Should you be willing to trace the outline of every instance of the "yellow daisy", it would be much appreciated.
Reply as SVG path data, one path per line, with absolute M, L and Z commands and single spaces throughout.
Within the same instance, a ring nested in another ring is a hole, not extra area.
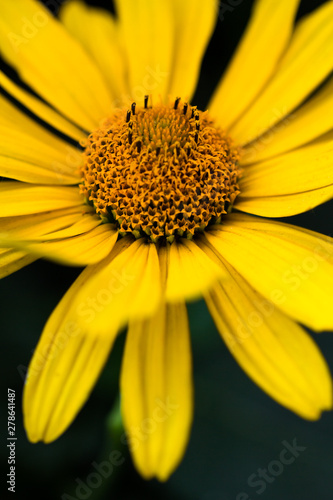
M 332 329 L 333 240 L 317 233 L 262 217 L 284 217 L 304 212 L 333 197 L 333 81 L 328 79 L 333 67 L 333 1 L 329 1 L 295 24 L 299 0 L 256 0 L 248 27 L 205 112 L 199 111 L 191 101 L 198 78 L 202 58 L 218 16 L 218 3 L 212 0 L 169 0 L 116 0 L 117 16 L 75 0 L 66 2 L 58 20 L 35 0 L 1 1 L 0 39 L 4 57 L 36 94 L 29 93 L 1 72 L 0 83 L 11 96 L 40 119 L 35 121 L 2 95 L 0 174 L 9 179 L 1 183 L 0 272 L 3 277 L 41 257 L 85 268 L 51 315 L 30 364 L 24 394 L 24 419 L 29 440 L 51 442 L 65 432 L 88 397 L 121 328 L 128 326 L 120 385 L 122 415 L 133 460 L 143 477 L 165 480 L 178 465 L 188 441 L 193 409 L 190 338 L 185 302 L 203 296 L 222 337 L 240 365 L 261 388 L 280 403 L 310 421 L 332 406 L 332 387 L 330 373 L 320 352 L 300 323 L 316 331 Z

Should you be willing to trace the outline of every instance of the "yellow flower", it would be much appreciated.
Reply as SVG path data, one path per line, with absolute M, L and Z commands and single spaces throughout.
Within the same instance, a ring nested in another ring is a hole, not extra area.
M 66 430 L 88 397 L 121 328 L 128 326 L 120 386 L 122 413 L 134 462 L 143 476 L 165 480 L 179 463 L 188 440 L 193 406 L 190 339 L 185 302 L 203 295 L 220 333 L 236 360 L 254 381 L 274 399 L 308 420 L 317 419 L 323 410 L 332 408 L 332 389 L 330 373 L 316 345 L 299 323 L 318 331 L 332 328 L 333 240 L 317 233 L 261 217 L 284 217 L 304 212 L 333 197 L 333 84 L 327 78 L 333 67 L 333 1 L 329 1 L 294 25 L 299 0 L 258 0 L 243 38 L 205 113 L 191 104 L 203 55 L 219 14 L 216 0 L 164 0 L 116 1 L 117 17 L 74 0 L 65 4 L 57 20 L 35 0 L 1 2 L 0 37 L 4 58 L 43 100 L 22 89 L 1 72 L 0 82 L 8 93 L 50 127 L 44 127 L 2 96 L 0 174 L 10 180 L 1 183 L 1 235 L 0 270 L 2 277 L 43 256 L 61 263 L 86 267 L 58 305 L 46 325 L 28 371 L 24 397 L 25 426 L 30 440 L 50 442 Z

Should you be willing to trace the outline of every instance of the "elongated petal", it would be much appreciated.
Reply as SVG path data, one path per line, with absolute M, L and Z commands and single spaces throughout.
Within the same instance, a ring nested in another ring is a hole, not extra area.
M 90 230 L 74 236 L 60 239 L 56 239 L 57 235 L 51 235 L 49 240 L 47 235 L 42 238 L 44 241 L 40 242 L 31 239 L 21 240 L 12 239 L 7 236 L 5 238 L 0 234 L 0 241 L 2 246 L 8 245 L 25 251 L 38 257 L 43 257 L 65 265 L 84 266 L 94 264 L 99 262 L 109 255 L 117 239 L 118 233 L 111 224 L 105 224 L 99 225 L 100 221 L 92 225 L 98 226 Z
M 65 231 L 65 237 L 74 236 L 83 232 L 92 228 L 90 224 L 88 229 L 85 223 L 90 220 L 96 225 L 96 221 L 100 220 L 93 211 L 92 207 L 82 206 L 63 209 L 22 216 L 10 217 L 4 217 L 0 218 L 0 231 L 4 236 L 5 232 L 10 237 L 17 239 L 50 239 L 63 236 Z M 83 231 L 81 226 L 84 225 Z
M 207 241 L 249 282 L 251 286 L 291 317 L 315 330 L 333 329 L 332 298 L 333 260 L 333 239 L 311 231 L 285 224 L 239 214 L 231 214 L 223 227 L 215 226 L 213 231 L 207 233 Z
M 328 367 L 318 348 L 309 335 L 298 325 L 282 313 L 274 305 L 259 294 L 226 262 L 226 267 L 229 272 L 229 278 L 217 285 L 206 297 L 207 304 L 221 335 L 234 357 L 245 371 L 263 390 L 280 403 L 305 418 L 312 420 L 317 419 L 323 410 L 332 409 L 332 382 Z
M 214 262 L 192 241 L 184 239 L 168 246 L 168 260 L 167 269 L 166 294 L 166 300 L 170 302 L 177 302 L 181 300 L 191 300 L 196 299 L 203 295 L 204 291 L 209 288 L 219 279 L 223 276 L 223 269 Z
M 106 233 L 107 230 L 114 233 L 114 226 L 107 223 L 103 225 L 99 216 L 93 212 L 88 213 L 82 213 L 80 217 L 75 220 L 72 224 L 62 228 L 62 229 L 52 231 L 48 231 L 47 234 L 40 235 L 36 235 L 35 240 L 46 241 L 50 241 L 68 238 L 90 232 L 91 231 L 99 226 L 104 226 L 103 228 Z
M 92 264 L 100 261 L 109 255 L 117 239 L 118 234 L 113 225 L 109 224 L 102 224 L 101 219 L 93 212 L 85 213 L 85 207 L 79 207 L 38 214 L 16 217 L 0 218 L 0 241 L 3 246 L 12 247 L 34 256 L 47 258 L 63 264 L 81 266 Z
M 300 213 L 310 209 L 332 198 L 333 194 L 333 133 L 331 132 L 321 139 L 310 145 L 284 155 L 246 167 L 240 188 L 241 192 L 235 203 L 235 208 L 244 211 L 259 215 L 274 217 L 288 216 Z
M 71 423 L 88 397 L 105 363 L 117 332 L 110 320 L 109 335 L 103 336 L 88 334 L 72 321 L 65 321 L 65 314 L 69 307 L 76 291 L 86 279 L 83 272 L 54 311 L 46 325 L 28 370 L 23 400 L 24 423 L 29 439 L 33 442 L 41 441 L 50 442 L 59 437 Z
M 2 182 L 0 186 L 1 205 L 0 206 L 0 217 L 5 217 L 31 214 L 70 207 L 78 206 L 82 205 L 83 198 L 77 187 L 65 187 L 61 186 L 57 187 L 32 185 L 26 185 L 22 183 L 14 182 Z
M 241 198 L 237 204 L 237 209 L 243 212 L 270 217 L 285 217 L 301 213 L 311 209 L 331 199 L 333 195 L 333 191 L 332 186 L 318 188 L 320 189 L 309 190 L 305 192 L 288 195 L 279 195 L 267 197 L 263 196 L 257 199 L 244 196 Z
M 216 117 L 223 128 L 229 128 L 245 111 L 261 91 L 269 79 L 273 75 L 279 60 L 289 41 L 292 32 L 295 15 L 299 4 L 299 0 L 277 2 L 273 0 L 257 0 L 254 10 L 246 31 L 226 72 L 218 86 L 209 106 L 210 112 Z
M 188 323 L 185 305 L 181 303 L 172 305 L 163 305 L 151 319 L 139 322 L 131 322 L 128 332 L 121 377 L 122 413 L 129 440 L 130 449 L 137 468 L 146 479 L 156 476 L 161 480 L 166 480 L 176 467 L 184 452 L 188 439 L 192 415 L 191 349 Z
M 333 131 L 326 135 L 324 140 L 319 140 L 312 144 L 273 159 L 247 166 L 244 172 L 244 177 L 241 182 L 241 191 L 240 198 L 244 192 L 245 196 L 276 195 L 283 195 L 296 193 L 333 184 Z
M 13 2 L 2 2 L 0 9 L 0 38 L 3 56 L 6 60 L 16 68 L 23 80 L 27 83 L 48 102 L 67 117 L 86 130 L 94 129 L 99 125 L 99 121 L 107 115 L 111 107 L 111 100 L 106 86 L 99 71 L 91 59 L 76 40 L 69 35 L 59 21 L 58 22 L 42 4 L 34 0 L 17 0 Z
M 34 184 L 36 183 L 56 185 L 70 185 L 77 184 L 80 179 L 77 175 L 69 174 L 63 172 L 65 163 L 58 163 L 53 160 L 53 169 L 51 164 L 46 168 L 37 164 L 38 160 L 24 160 L 13 158 L 14 155 L 18 155 L 18 153 L 15 149 L 16 143 L 8 143 L 7 141 L 5 154 L 0 154 L 0 176 Z M 5 149 L 2 144 L 0 144 L 1 150 Z M 28 157 L 30 155 L 25 152 L 24 156 Z
M 201 63 L 203 56 L 217 20 L 218 4 L 217 0 L 206 0 L 203 9 L 201 0 L 184 0 L 180 2 L 177 0 L 171 0 L 173 15 L 175 21 L 174 34 L 175 38 L 172 71 L 172 77 L 170 80 L 169 95 L 173 98 L 180 96 L 184 100 L 190 100 L 195 90 L 199 75 Z
M 2 135 L 9 137 L 15 136 L 17 132 L 24 133 L 33 139 L 43 141 L 45 149 L 52 148 L 58 150 L 63 151 L 69 144 L 52 133 L 29 117 L 16 106 L 3 96 L 0 96 L 1 113 L 0 118 L 0 122 Z M 70 152 L 73 148 L 69 147 Z
M 250 142 L 280 121 L 294 109 L 329 75 L 333 68 L 333 3 L 330 1 L 325 3 L 314 12 L 300 21 L 297 26 L 289 47 L 276 70 L 275 75 L 260 96 L 250 108 L 230 130 L 230 134 L 238 143 L 245 144 Z
M 331 78 L 327 84 L 309 101 L 262 137 L 244 149 L 241 160 L 242 166 L 270 158 L 300 147 L 318 138 L 327 132 L 333 129 L 333 78 Z
M 142 103 L 145 94 L 152 95 L 155 104 L 159 102 L 161 96 L 162 100 L 166 98 L 170 80 L 172 76 L 172 61 L 175 39 L 174 32 L 175 28 L 170 1 L 164 0 L 157 2 L 153 0 L 142 0 L 136 3 L 129 0 L 116 0 L 116 9 L 119 16 L 120 28 L 129 70 L 129 84 L 130 98 Z
M 74 321 L 85 331 L 97 331 L 102 335 L 108 335 L 110 324 L 110 318 L 112 318 L 112 324 L 118 329 L 124 325 L 132 318 L 146 318 L 153 314 L 158 306 L 161 299 L 161 289 L 159 263 L 155 245 L 149 245 L 140 240 L 131 243 L 131 238 L 123 238 L 115 246 L 110 256 L 103 260 L 99 265 L 87 267 L 88 274 L 84 285 L 77 292 L 71 305 L 70 318 Z
M 96 63 L 108 84 L 112 92 L 112 100 L 114 107 L 126 101 L 129 96 L 124 53 L 119 34 L 119 27 L 112 15 L 103 9 L 90 7 L 80 0 L 73 0 L 64 4 L 60 11 L 60 18 L 69 32 L 79 41 Z
M 30 440 L 34 442 L 41 440 L 49 442 L 57 438 L 70 424 L 86 400 L 104 364 L 115 337 L 119 330 L 119 308 L 122 317 L 130 317 L 134 309 L 131 305 L 131 299 L 141 294 L 142 306 L 147 302 L 146 311 L 150 308 L 154 297 L 143 296 L 140 275 L 131 290 L 131 294 L 125 293 L 128 283 L 135 278 L 126 272 L 132 272 L 139 267 L 140 271 L 149 271 L 150 263 L 146 261 L 147 269 L 141 269 L 142 260 L 138 254 L 143 242 L 136 242 L 133 247 L 131 238 L 123 238 L 116 246 L 110 258 L 97 265 L 88 266 L 74 283 L 57 306 L 47 323 L 29 368 L 23 402 L 25 426 Z M 146 256 L 154 245 L 147 246 L 142 249 Z M 154 288 L 150 285 L 148 293 L 154 293 Z M 107 314 L 102 314 L 106 308 Z
M 31 253 L 39 256 L 48 258 L 60 263 L 78 266 L 84 266 L 98 263 L 108 256 L 116 242 L 118 234 L 111 224 L 103 224 L 91 230 L 76 236 L 59 240 L 40 243 L 32 243 L 25 246 Z
M 80 210 L 74 209 L 59 210 L 49 213 L 45 213 L 16 217 L 0 218 L 0 241 L 2 245 L 8 247 L 8 251 L 18 255 L 17 259 L 24 255 L 28 254 L 32 261 L 38 258 L 46 258 L 65 265 L 82 266 L 97 263 L 109 255 L 117 239 L 117 232 L 112 224 L 102 224 L 100 218 L 93 213 L 83 213 L 84 207 Z M 4 266 L 6 256 L 3 256 Z M 16 250 L 9 250 L 12 246 Z M 8 258 L 12 259 L 9 253 Z
M 24 267 L 36 260 L 36 257 L 16 249 L 2 248 L 0 250 L 0 279 L 3 278 Z
M 77 184 L 80 180 L 78 169 L 82 162 L 82 152 L 60 139 L 20 111 L 4 97 L 0 96 L 1 115 L 0 120 L 0 175 L 31 183 L 60 184 Z
M 50 107 L 38 99 L 28 92 L 24 90 L 17 85 L 0 70 L 0 86 L 23 105 L 37 116 L 64 134 L 78 141 L 86 137 L 86 134 Z

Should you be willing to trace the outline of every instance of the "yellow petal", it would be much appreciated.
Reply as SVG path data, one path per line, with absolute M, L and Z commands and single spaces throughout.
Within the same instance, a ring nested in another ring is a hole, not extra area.
M 251 19 L 245 33 L 227 70 L 218 86 L 209 106 L 210 113 L 218 119 L 221 126 L 228 129 L 246 110 L 263 88 L 276 69 L 277 64 L 289 41 L 292 32 L 295 15 L 299 4 L 299 0 L 286 1 L 264 0 L 257 0 Z
M 172 59 L 175 48 L 174 43 L 174 32 L 175 28 L 170 0 L 141 0 L 137 3 L 130 0 L 116 0 L 116 9 L 118 14 L 122 39 L 128 64 L 129 78 L 129 89 L 130 97 L 142 105 L 146 94 L 153 96 L 153 103 L 159 103 L 160 98 L 165 99 L 167 95 L 170 79 L 172 75 Z
M 24 423 L 29 439 L 33 442 L 42 441 L 49 442 L 55 440 L 66 430 L 87 399 L 105 363 L 117 332 L 112 326 L 112 321 L 110 321 L 109 335 L 102 337 L 80 329 L 76 323 L 65 319 L 66 314 L 77 289 L 84 283 L 85 276 L 84 271 L 67 293 L 52 314 L 46 325 L 29 367 L 24 392 L 23 403 Z
M 27 185 L 21 183 L 8 181 L 0 184 L 0 194 L 1 200 L 0 217 L 16 216 L 36 213 L 76 206 L 83 205 L 83 199 L 77 187 L 65 187 L 61 186 L 53 187 L 49 186 Z
M 3 278 L 24 267 L 36 260 L 36 257 L 31 255 L 26 254 L 26 253 L 16 249 L 11 249 L 7 248 L 3 249 L 1 247 L 0 252 L 0 279 Z
M 289 47 L 276 69 L 275 75 L 254 103 L 230 130 L 230 134 L 238 143 L 245 144 L 253 140 L 280 121 L 294 109 L 329 75 L 333 68 L 333 3 L 330 1 L 325 3 L 313 13 L 300 20 L 297 26 Z M 267 50 L 273 50 L 273 45 Z
M 191 368 L 191 351 L 189 329 L 185 304 L 162 305 L 152 318 L 144 321 L 131 322 L 128 331 L 121 376 L 122 413 L 132 455 L 137 468 L 146 479 L 155 476 L 161 480 L 166 480 L 178 464 L 183 455 L 188 439 L 193 410 Z
M 332 186 L 311 190 L 305 192 L 288 195 L 279 195 L 267 197 L 263 196 L 259 198 L 252 198 L 244 196 L 237 201 L 237 209 L 243 212 L 268 217 L 285 217 L 304 212 L 313 208 L 329 200 L 333 197 L 333 190 Z
M 17 85 L 0 70 L 0 86 L 27 108 L 44 121 L 66 135 L 78 141 L 86 137 L 86 134 L 58 113 L 28 92 L 24 90 Z
M 26 116 L 6 99 L 0 95 L 1 116 L 0 121 L 0 169 L 1 175 L 23 181 L 33 183 L 64 184 L 75 184 L 79 182 L 80 178 L 77 171 L 82 162 L 82 152 L 60 139 Z
M 47 130 L 45 128 L 29 117 L 16 106 L 11 103 L 8 99 L 3 96 L 0 96 L 0 103 L 1 109 L 0 122 L 2 135 L 9 137 L 15 137 L 17 132 L 25 134 L 35 140 L 38 140 L 44 142 L 44 146 L 48 151 L 48 148 L 53 148 L 56 156 L 56 149 L 64 150 L 68 143 Z M 74 148 L 70 147 L 68 152 L 72 152 Z
M 190 101 L 194 93 L 199 76 L 201 62 L 210 38 L 213 32 L 217 18 L 218 4 L 217 0 L 206 0 L 203 8 L 201 0 L 172 0 L 172 8 L 175 25 L 174 30 L 175 39 L 172 68 L 172 76 L 170 80 L 169 93 L 172 99 L 179 96 L 184 100 Z
M 6 245 L 21 249 L 38 257 L 43 257 L 65 265 L 82 266 L 90 265 L 99 262 L 109 255 L 117 239 L 118 233 L 111 224 L 102 224 L 89 231 L 79 234 L 75 236 L 62 239 L 55 239 L 56 235 L 52 235 L 49 241 L 47 235 L 43 237 L 44 241 L 40 243 L 35 240 L 17 240 L 7 237 L 4 239 L 0 232 L 0 239 L 2 246 Z
M 167 246 L 168 253 L 167 274 L 166 289 L 165 293 L 167 302 L 177 302 L 181 300 L 193 300 L 198 298 L 219 279 L 223 276 L 223 269 L 214 262 L 192 241 L 182 238 L 179 242 L 175 242 Z
M 115 328 L 118 329 L 123 326 L 132 318 L 146 318 L 154 313 L 161 300 L 161 289 L 158 257 L 155 245 L 146 244 L 142 239 L 133 242 L 130 237 L 121 239 L 115 246 L 110 256 L 96 266 L 89 266 L 86 281 L 83 287 L 77 291 L 71 306 L 70 317 L 86 332 L 88 328 L 107 336 L 110 328 L 110 318 Z
M 273 304 L 258 293 L 229 265 L 225 263 L 230 277 L 215 287 L 206 297 L 207 304 L 219 331 L 226 344 L 237 361 L 249 376 L 269 395 L 281 404 L 292 410 L 304 418 L 312 420 L 319 418 L 322 411 L 332 408 L 332 382 L 328 367 L 318 348 L 309 335 L 298 325 L 282 313 Z
M 274 128 L 269 131 L 263 136 L 243 150 L 241 162 L 243 166 L 247 164 L 264 160 L 281 154 L 304 145 L 321 136 L 333 128 L 333 78 L 331 78 L 327 84 L 311 99 Z
M 50 231 L 48 229 L 47 234 L 37 235 L 34 238 L 34 240 L 47 241 L 57 240 L 65 238 L 69 238 L 86 233 L 102 225 L 102 222 L 99 216 L 93 212 L 88 213 L 82 213 L 79 217 L 76 213 L 76 220 L 71 224 L 56 230 Z M 108 231 L 114 232 L 114 226 L 107 223 L 103 225 L 103 230 Z
M 294 215 L 311 209 L 333 197 L 333 131 L 312 144 L 278 157 L 248 166 L 244 170 L 244 176 L 241 181 L 240 186 L 241 193 L 236 200 L 235 208 L 255 214 L 265 216 L 278 217 Z
M 127 102 L 129 92 L 128 89 L 125 60 L 123 48 L 120 42 L 119 27 L 114 18 L 110 13 L 103 9 L 90 7 L 80 0 L 73 0 L 64 4 L 60 11 L 60 18 L 66 28 L 82 45 L 93 59 L 103 75 L 112 93 L 112 102 L 115 107 Z
M 111 250 L 117 235 L 108 234 L 97 234 L 92 233 L 83 235 L 81 239 L 69 238 L 89 231 L 101 223 L 100 219 L 94 214 L 82 214 L 83 210 L 71 209 L 65 209 L 52 212 L 18 217 L 0 218 L 0 240 L 4 246 L 15 246 L 15 249 L 8 248 L 0 250 L 0 278 L 8 275 L 40 257 L 46 257 L 61 263 L 80 266 L 97 262 L 106 256 Z M 47 242 L 61 238 L 67 238 L 62 244 L 58 241 L 52 245 L 37 243 L 41 241 Z M 103 233 L 107 230 L 103 228 Z
M 87 398 L 107 358 L 109 351 L 118 332 L 118 325 L 111 313 L 107 318 L 102 335 L 95 323 L 90 321 L 82 322 L 77 321 L 86 313 L 92 315 L 105 304 L 103 294 L 109 282 L 100 282 L 100 294 L 96 297 L 86 294 L 86 302 L 81 304 L 75 300 L 82 290 L 88 285 L 90 280 L 102 266 L 93 265 L 86 268 L 80 275 L 67 292 L 53 312 L 48 321 L 29 367 L 23 400 L 24 422 L 29 439 L 34 442 L 41 440 L 49 442 L 57 438 L 68 427 Z M 122 268 L 122 274 L 114 275 L 112 294 L 121 293 L 121 286 L 125 284 L 126 272 Z M 130 242 L 124 237 L 114 250 L 114 256 L 120 255 Z M 128 307 L 125 300 L 123 308 Z
M 89 219 L 96 225 L 96 220 L 100 221 L 99 217 L 94 214 L 92 207 L 82 206 L 63 209 L 50 212 L 45 212 L 23 216 L 11 217 L 6 217 L 0 218 L 0 230 L 2 236 L 6 233 L 10 237 L 17 239 L 51 239 L 58 235 L 67 237 L 76 235 L 82 233 L 82 225 Z M 85 225 L 83 232 L 92 228 Z
M 206 233 L 207 240 L 250 284 L 256 290 L 291 317 L 315 330 L 333 329 L 332 298 L 333 266 L 333 239 L 314 232 L 286 224 L 248 216 L 244 214 L 230 214 L 224 226 L 214 226 L 213 230 Z
M 0 174 L 1 176 L 29 183 L 36 183 L 57 185 L 71 185 L 79 183 L 80 178 L 75 175 L 65 174 L 62 170 L 64 164 L 58 164 L 55 160 L 54 163 L 55 169 L 46 168 L 34 163 L 34 160 L 26 160 L 16 159 L 8 155 L 18 154 L 15 151 L 15 143 L 6 143 L 6 154 L 0 154 Z M 0 144 L 1 149 L 3 150 L 2 144 Z M 23 155 L 27 157 L 28 153 Z M 10 153 L 7 149 L 11 149 Z
M 70 36 L 63 27 L 42 4 L 34 0 L 17 0 L 13 2 L 2 2 L 0 9 L 0 38 L 3 56 L 9 63 L 15 67 L 24 81 L 28 84 L 47 101 L 64 115 L 86 130 L 90 130 L 98 127 L 99 121 L 107 115 L 111 107 L 111 100 L 106 86 L 99 71 L 94 63 L 77 41 Z

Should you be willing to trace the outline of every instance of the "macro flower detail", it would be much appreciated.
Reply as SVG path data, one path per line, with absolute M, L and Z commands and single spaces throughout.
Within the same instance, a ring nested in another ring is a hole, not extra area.
M 302 325 L 318 332 L 332 329 L 333 238 L 272 219 L 299 214 L 330 200 L 333 194 L 333 81 L 333 1 L 328 1 L 319 8 L 296 21 L 300 1 L 256 0 L 247 29 L 205 110 L 199 110 L 192 101 L 204 54 L 218 17 L 218 2 L 208 0 L 203 7 L 201 0 L 116 0 L 116 16 L 76 0 L 64 3 L 57 18 L 36 0 L 18 0 L 1 4 L 0 38 L 5 59 L 34 92 L 30 93 L 1 71 L 0 83 L 12 100 L 1 94 L 0 175 L 6 179 L 0 184 L 0 277 L 4 277 L 42 257 L 62 264 L 85 267 L 48 319 L 29 367 L 24 390 L 23 412 L 27 437 L 33 442 L 51 442 L 64 433 L 86 401 L 105 364 L 118 333 L 127 328 L 120 383 L 121 411 L 129 448 L 137 468 L 144 478 L 167 479 L 182 459 L 189 437 L 193 413 L 192 360 L 186 302 L 203 297 L 223 340 L 244 371 L 273 399 L 304 418 L 314 420 L 332 407 L 332 380 L 323 355 Z
M 201 113 L 194 108 L 189 108 L 187 103 L 180 109 L 178 97 L 173 106 L 148 107 L 148 95 L 143 108 L 136 109 L 136 103 L 133 103 L 130 110 L 118 112 L 104 123 L 102 127 L 90 135 L 85 148 L 85 159 L 82 171 L 82 192 L 93 205 L 97 213 L 111 222 L 116 222 L 120 236 L 130 232 L 137 237 L 149 236 L 149 240 L 155 242 L 164 238 L 171 244 L 176 236 L 192 238 L 196 232 L 203 231 L 211 222 L 219 222 L 228 205 L 232 205 L 239 191 L 238 186 L 239 170 L 237 166 L 239 155 L 229 138 L 225 134 L 214 127 L 214 122 L 208 118 L 207 113 Z

